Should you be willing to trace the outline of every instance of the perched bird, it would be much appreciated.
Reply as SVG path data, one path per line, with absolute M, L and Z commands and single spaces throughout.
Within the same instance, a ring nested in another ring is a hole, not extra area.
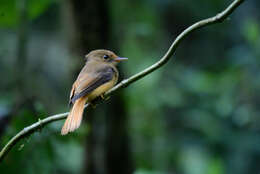
M 119 57 L 111 51 L 107 50 L 95 50 L 90 52 L 90 53 L 86 55 L 86 63 L 77 78 L 72 87 L 70 95 L 70 99 L 69 103 L 73 105 L 71 110 L 65 122 L 61 131 L 61 134 L 64 135 L 75 130 L 80 126 L 84 109 L 85 102 L 90 102 L 97 97 L 103 95 L 107 91 L 113 87 L 117 82 L 119 73 L 116 67 L 117 63 L 124 60 L 127 60 L 127 58 Z

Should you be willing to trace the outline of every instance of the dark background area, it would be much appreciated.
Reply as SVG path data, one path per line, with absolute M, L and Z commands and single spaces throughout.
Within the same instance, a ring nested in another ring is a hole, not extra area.
M 63 174 L 75 173 L 100 174 L 130 173 L 139 174 L 250 174 L 260 172 L 260 70 L 260 2 L 257 0 L 245 1 L 225 22 L 204 28 L 191 34 L 179 46 L 173 58 L 165 66 L 117 93 L 94 109 L 88 109 L 85 113 L 84 122 L 76 132 L 66 136 L 60 136 L 60 130 L 64 121 L 59 121 L 50 124 L 39 131 L 21 141 L 13 148 L 0 165 L 0 173 L 7 174 L 17 173 L 36 174 L 52 173 Z M 232 0 L 195 0 L 67 0 L 0 0 L 0 148 L 4 146 L 12 136 L 25 127 L 47 116 L 68 111 L 68 99 L 71 86 L 81 68 L 84 66 L 84 55 L 94 49 L 105 48 L 113 51 L 121 56 L 128 57 L 130 61 L 119 64 L 121 79 L 131 76 L 156 62 L 167 50 L 174 38 L 190 25 L 202 19 L 213 16 L 228 6 Z

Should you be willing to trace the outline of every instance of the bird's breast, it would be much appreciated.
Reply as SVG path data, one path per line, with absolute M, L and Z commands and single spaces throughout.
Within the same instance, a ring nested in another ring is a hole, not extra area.
M 98 87 L 94 90 L 88 95 L 88 101 L 90 101 L 103 94 L 110 89 L 117 83 L 118 77 L 119 76 L 114 76 L 113 79 L 106 83 Z

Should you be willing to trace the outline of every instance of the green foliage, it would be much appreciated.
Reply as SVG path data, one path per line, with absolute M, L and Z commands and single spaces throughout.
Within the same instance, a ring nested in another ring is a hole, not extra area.
M 25 5 L 25 9 L 29 19 L 32 20 L 37 18 L 38 17 L 47 10 L 50 5 L 55 1 L 52 0 L 1 0 L 0 11 L 0 26 L 3 27 L 8 27 L 8 28 L 12 27 L 16 27 L 19 21 L 19 8 L 21 8 L 23 2 Z
M 257 42 L 259 42 L 260 33 L 259 29 L 260 30 L 258 21 L 257 21 L 254 19 L 250 19 L 247 21 L 246 22 L 244 26 L 243 33 L 246 40 L 252 44 L 257 44 Z

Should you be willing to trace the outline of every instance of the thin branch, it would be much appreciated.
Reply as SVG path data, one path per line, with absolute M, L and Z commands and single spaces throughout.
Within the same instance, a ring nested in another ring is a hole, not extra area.
M 104 94 L 106 95 L 104 96 L 109 96 L 113 93 L 122 88 L 126 87 L 136 81 L 140 79 L 154 71 L 164 65 L 172 56 L 176 50 L 180 42 L 192 32 L 196 31 L 196 30 L 209 25 L 222 22 L 245 0 L 234 0 L 225 10 L 218 14 L 213 17 L 203 20 L 200 21 L 192 25 L 183 31 L 174 41 L 166 53 L 160 60 L 149 67 L 138 73 L 134 75 L 129 78 L 122 81 L 110 90 Z M 20 140 L 25 137 L 42 128 L 46 125 L 50 123 L 55 121 L 64 119 L 68 116 L 68 112 L 65 113 L 58 114 L 56 115 L 50 116 L 31 125 L 25 128 L 12 138 L 4 147 L 1 151 L 0 154 L 0 162 L 1 162 L 14 145 Z M 85 107 L 86 108 L 90 105 L 86 104 Z

